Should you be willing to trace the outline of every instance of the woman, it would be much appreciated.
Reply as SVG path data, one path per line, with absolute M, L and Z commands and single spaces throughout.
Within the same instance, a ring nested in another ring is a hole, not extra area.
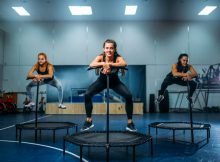
M 37 82 L 38 80 L 40 85 L 47 84 L 57 88 L 58 92 L 58 97 L 59 103 L 58 108 L 65 109 L 66 107 L 66 106 L 62 104 L 63 96 L 63 91 L 62 86 L 59 80 L 57 80 L 54 76 L 54 66 L 50 63 L 47 60 L 47 55 L 44 53 L 39 53 L 38 56 L 38 62 L 32 67 L 27 76 L 28 79 L 32 79 L 32 80 L 26 87 L 27 94 L 29 98 L 30 102 L 30 103 L 24 106 L 29 107 L 35 105 L 35 104 L 32 97 L 31 90 L 32 87 L 37 85 Z M 36 70 L 37 74 L 33 74 Z
M 90 67 L 96 68 L 97 67 L 101 67 L 102 69 L 98 78 L 92 85 L 90 85 L 85 94 L 85 106 L 87 118 L 81 130 L 82 131 L 88 130 L 94 126 L 92 122 L 92 118 L 91 117 L 93 106 L 92 101 L 92 97 L 96 94 L 107 88 L 107 84 L 106 82 L 107 78 L 106 74 L 110 75 L 109 76 L 109 83 L 110 83 L 109 87 L 115 91 L 117 93 L 124 97 L 126 101 L 126 111 L 128 120 L 128 124 L 127 125 L 126 130 L 131 131 L 136 131 L 135 126 L 132 121 L 133 107 L 132 96 L 130 92 L 126 86 L 121 82 L 118 76 L 118 71 L 119 70 L 115 71 L 111 68 L 116 67 L 124 67 L 128 65 L 126 63 L 122 56 L 120 56 L 117 52 L 117 45 L 115 41 L 109 39 L 104 42 L 103 47 L 103 53 L 99 55 L 94 59 L 90 65 Z
M 158 98 L 157 98 L 156 102 L 159 103 L 164 99 L 164 93 L 166 89 L 169 85 L 176 84 L 184 86 L 187 86 L 187 81 L 188 81 L 190 89 L 189 95 L 189 99 L 191 100 L 197 85 L 195 81 L 194 81 L 191 79 L 197 76 L 197 72 L 196 71 L 193 67 L 192 65 L 188 64 L 188 58 L 189 58 L 187 54 L 183 53 L 184 54 L 180 54 L 178 58 L 178 62 L 177 63 L 172 65 L 172 71 L 167 75 L 162 84 L 160 89 Z

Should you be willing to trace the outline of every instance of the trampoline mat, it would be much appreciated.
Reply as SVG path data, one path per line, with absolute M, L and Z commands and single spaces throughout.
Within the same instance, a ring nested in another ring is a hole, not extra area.
M 151 123 L 150 126 L 158 128 L 171 129 L 191 129 L 191 124 L 188 122 L 158 122 L 154 123 Z M 208 124 L 197 123 L 193 123 L 193 129 L 205 129 L 210 128 L 210 125 Z
M 148 135 L 140 134 L 142 133 L 123 131 L 110 131 L 109 134 L 109 144 L 112 146 L 126 146 L 139 145 L 144 143 L 150 140 L 152 137 Z M 64 137 L 64 139 L 72 143 L 79 145 L 105 146 L 107 141 L 106 142 L 106 138 L 107 134 L 106 131 L 102 131 L 100 132 L 83 132 L 75 134 L 71 136 L 68 136 Z
M 69 128 L 77 126 L 77 124 L 69 122 L 38 122 L 37 125 L 37 129 L 43 129 L 41 130 L 46 129 L 46 130 L 50 129 L 52 130 L 55 129 L 62 129 Z M 16 126 L 17 128 L 26 129 L 35 129 L 35 123 L 33 122 L 31 123 L 17 124 Z

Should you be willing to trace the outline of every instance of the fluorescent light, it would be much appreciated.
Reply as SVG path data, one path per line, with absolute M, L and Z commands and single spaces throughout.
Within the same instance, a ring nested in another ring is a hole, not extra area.
M 126 6 L 125 11 L 125 15 L 135 15 L 136 14 L 137 6 Z
M 22 7 L 12 7 L 12 9 L 13 9 L 21 16 L 30 16 L 30 14 Z
M 91 6 L 69 6 L 70 11 L 72 15 L 92 15 L 92 10 Z
M 207 6 L 201 10 L 198 14 L 199 15 L 208 15 L 218 7 L 216 6 Z

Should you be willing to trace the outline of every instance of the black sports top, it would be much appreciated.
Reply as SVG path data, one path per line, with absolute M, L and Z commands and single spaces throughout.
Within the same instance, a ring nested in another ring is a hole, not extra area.
M 109 74 L 110 78 L 113 77 L 118 77 L 118 72 L 119 70 L 118 69 L 114 69 L 114 67 L 111 67 L 111 73 Z M 113 62 L 115 63 L 117 59 L 117 57 L 120 57 L 120 55 L 116 53 L 114 54 L 114 58 Z M 106 58 L 105 54 L 99 54 L 103 56 L 103 60 L 101 61 L 105 62 Z M 107 76 L 101 72 L 103 71 L 101 69 L 100 76 L 104 77 L 102 76 Z
M 38 74 L 42 75 L 46 75 L 49 74 L 48 68 L 48 64 L 46 67 L 46 70 L 43 72 L 40 71 L 39 67 L 39 65 L 37 70 L 36 70 Z M 53 74 L 52 78 L 47 78 L 43 80 L 45 81 L 50 81 L 54 79 L 54 75 Z
M 177 72 L 183 73 L 187 73 L 189 71 L 190 67 L 190 65 L 184 66 L 180 65 L 182 64 L 177 64 Z M 168 75 L 168 76 L 172 76 L 173 78 L 173 75 L 171 71 Z

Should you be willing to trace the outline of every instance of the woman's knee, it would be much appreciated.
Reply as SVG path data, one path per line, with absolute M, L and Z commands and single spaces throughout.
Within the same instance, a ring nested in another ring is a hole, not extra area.
M 128 100 L 132 101 L 132 94 L 130 93 L 126 93 L 126 95 L 124 96 L 126 100 Z

